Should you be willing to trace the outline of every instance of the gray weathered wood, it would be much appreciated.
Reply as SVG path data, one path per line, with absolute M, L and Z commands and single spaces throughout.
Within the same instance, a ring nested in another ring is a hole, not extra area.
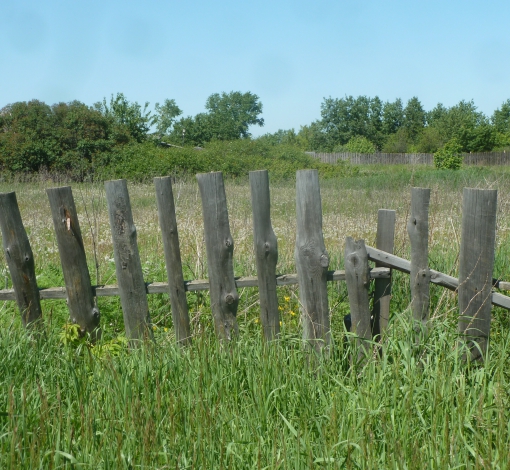
M 407 225 L 407 229 L 411 244 L 411 270 L 410 275 L 411 299 L 411 306 L 416 330 L 426 332 L 430 306 L 430 284 L 431 276 L 428 264 L 428 213 L 430 197 L 430 189 L 424 188 L 412 188 L 411 193 L 411 213 Z
M 48 288 L 39 289 L 40 299 L 67 299 L 65 287 L 52 287 Z M 93 295 L 100 297 L 119 296 L 119 289 L 117 285 L 103 285 L 101 286 L 92 286 Z M 207 279 L 192 280 L 184 281 L 184 287 L 185 291 L 202 291 L 209 290 L 209 282 Z M 152 282 L 146 284 L 147 294 L 161 294 L 168 293 L 169 287 L 168 282 Z M 275 277 L 275 282 L 277 286 L 281 286 L 294 285 L 298 284 L 297 274 L 282 274 Z M 253 287 L 258 287 L 258 278 L 253 276 L 247 276 L 243 277 L 235 277 L 235 283 L 237 288 Z M 370 269 L 370 279 L 376 279 L 389 278 L 391 269 L 382 267 Z M 328 271 L 327 276 L 327 282 L 345 281 L 345 270 L 338 270 L 336 271 Z M 0 301 L 11 301 L 16 300 L 14 289 L 5 289 L 0 291 Z M 498 293 L 502 297 L 506 297 Z
M 316 351 L 320 351 L 324 346 L 328 347 L 331 343 L 330 321 L 327 290 L 327 269 L 329 265 L 329 256 L 325 247 L 322 229 L 322 215 L 321 200 L 318 174 L 317 170 L 297 170 L 296 192 L 297 231 L 295 253 L 296 264 L 299 283 L 299 290 L 302 324 L 303 322 L 303 337 Z
M 465 188 L 463 192 L 461 243 L 459 261 L 459 286 L 458 290 L 459 308 L 459 332 L 462 340 L 470 350 L 470 358 L 474 360 L 482 358 L 486 353 L 490 331 L 491 317 L 492 278 L 494 262 L 497 198 L 497 190 L 488 190 Z
M 408 273 L 410 272 L 411 265 L 410 261 L 406 260 L 395 255 L 389 254 L 375 248 L 366 246 L 370 261 L 379 261 L 381 265 L 388 266 L 403 272 Z M 453 291 L 457 291 L 459 284 L 459 280 L 451 276 L 431 269 L 431 282 L 435 284 L 446 288 Z M 491 296 L 491 303 L 496 306 L 510 310 L 510 297 L 506 296 L 502 294 L 493 292 Z
M 260 171 L 253 171 L 249 173 L 254 230 L 254 244 L 257 268 L 260 305 L 260 317 L 265 339 L 272 340 L 280 331 L 280 321 L 276 288 L 276 267 L 278 258 L 277 239 L 271 224 L 270 213 L 270 203 L 269 180 L 267 169 Z
M 385 334 L 390 316 L 391 282 L 391 274 L 389 278 L 380 278 L 375 281 L 373 307 L 372 312 L 373 320 L 372 331 L 373 337 L 380 337 Z M 392 210 L 379 209 L 378 216 L 376 247 L 379 249 L 389 253 L 393 253 L 395 228 L 396 212 Z M 376 267 L 380 267 L 380 263 L 376 262 Z
M 126 333 L 131 345 L 135 345 L 137 340 L 152 338 L 146 289 L 138 249 L 136 228 L 133 222 L 131 207 L 126 180 L 105 181 L 105 187 L 116 269 L 116 273 Z
M 352 237 L 347 237 L 345 244 L 345 265 L 346 281 L 349 300 L 351 320 L 352 323 L 351 332 L 357 335 L 358 340 L 359 352 L 358 359 L 369 353 L 369 347 L 367 340 L 371 340 L 371 334 L 369 298 L 368 294 L 370 283 L 368 260 L 368 255 L 365 246 L 364 240 L 355 241 Z
M 176 217 L 172 186 L 171 181 L 171 177 L 154 178 L 158 210 L 159 222 L 162 233 L 163 243 L 168 281 L 168 291 L 170 299 L 173 322 L 177 341 L 181 344 L 189 343 L 191 338 L 188 308 L 185 290 Z
M 67 186 L 58 188 L 50 188 L 46 190 L 50 205 L 63 273 L 66 288 L 67 300 L 71 321 L 79 325 L 82 333 L 88 332 L 96 338 L 100 337 L 100 314 L 96 304 L 91 285 L 91 281 L 86 259 L 85 250 L 71 187 Z
M 210 291 L 211 303 L 211 308 L 214 320 L 216 334 L 220 339 L 229 340 L 238 333 L 238 325 L 236 317 L 239 298 L 235 283 L 233 267 L 233 254 L 234 244 L 230 230 L 226 198 L 222 173 L 218 172 L 197 174 L 202 204 Z
M 21 314 L 23 325 L 27 327 L 34 325 L 42 318 L 39 291 L 37 287 L 33 254 L 21 217 L 15 192 L 0 193 L 0 228 L 2 233 L 3 247 L 9 269 L 14 290 L 14 296 Z

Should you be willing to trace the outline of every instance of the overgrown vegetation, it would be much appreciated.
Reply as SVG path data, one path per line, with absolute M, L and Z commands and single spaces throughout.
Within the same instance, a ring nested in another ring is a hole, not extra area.
M 183 351 L 175 347 L 169 300 L 164 294 L 148 296 L 156 343 L 131 352 L 126 347 L 119 298 L 98 298 L 104 337 L 95 347 L 75 334 L 64 301 L 43 301 L 45 338 L 41 342 L 26 335 L 13 302 L 2 302 L 0 313 L 0 468 L 241 468 L 424 468 L 495 468 L 509 468 L 510 423 L 510 317 L 507 311 L 494 308 L 488 361 L 478 366 L 462 364 L 455 348 L 457 316 L 455 293 L 431 286 L 431 330 L 421 349 L 415 348 L 409 320 L 409 277 L 395 272 L 391 306 L 392 318 L 382 357 L 374 356 L 362 367 L 351 367 L 343 320 L 349 309 L 345 283 L 328 283 L 334 343 L 333 357 L 310 368 L 302 345 L 297 287 L 290 286 L 278 288 L 283 337 L 268 347 L 261 340 L 257 288 L 241 289 L 238 316 L 241 336 L 230 345 L 219 345 L 214 338 L 208 292 L 187 293 L 194 343 Z M 431 268 L 456 276 L 460 232 L 462 187 L 499 188 L 497 250 L 494 276 L 506 280 L 510 255 L 508 235 L 510 176 L 506 168 L 462 168 L 456 171 L 421 167 L 362 167 L 356 175 L 321 180 L 324 238 L 331 260 L 330 269 L 342 269 L 345 236 L 361 238 L 374 245 L 378 208 L 397 210 L 395 253 L 403 257 L 410 256 L 406 230 L 411 186 L 431 187 L 429 248 Z M 64 285 L 45 189 L 51 182 L 36 183 L 0 183 L 0 191 L 16 191 L 22 215 L 34 252 L 38 284 L 42 287 Z M 74 183 L 73 187 L 93 283 L 115 284 L 115 269 L 103 185 Z M 177 177 L 174 188 L 185 279 L 208 277 L 197 183 Z M 129 188 L 144 275 L 148 282 L 166 279 L 153 185 L 130 183 Z M 233 242 L 235 275 L 255 275 L 249 187 L 240 178 L 225 180 Z M 294 273 L 295 187 L 291 182 L 271 180 L 271 216 L 279 247 L 278 272 Z M 9 285 L 8 271 L 2 258 L 0 268 Z M 93 261 L 93 239 L 96 243 L 97 271 Z
M 325 99 L 321 105 L 321 119 L 297 130 L 282 130 L 253 139 L 250 132 L 251 127 L 264 125 L 262 104 L 258 96 L 250 92 L 213 93 L 205 102 L 205 112 L 181 118 L 182 112 L 174 99 L 166 99 L 162 104 L 156 103 L 152 111 L 148 103 L 131 102 L 121 93 L 89 106 L 77 101 L 49 105 L 36 100 L 9 104 L 0 110 L 0 171 L 4 178 L 41 174 L 78 181 L 100 180 L 111 176 L 131 178 L 138 181 L 156 174 L 194 174 L 198 171 L 222 170 L 228 176 L 237 177 L 241 170 L 268 168 L 276 178 L 290 178 L 297 168 L 319 168 L 323 176 L 349 174 L 347 167 L 336 169 L 318 164 L 305 156 L 304 151 L 344 151 L 360 153 L 386 152 L 391 153 L 413 152 L 440 153 L 448 146 L 457 145 L 461 152 L 471 152 L 510 149 L 510 99 L 503 103 L 490 118 L 479 112 L 472 101 L 462 101 L 448 109 L 440 104 L 430 111 L 425 110 L 418 98 L 414 97 L 405 104 L 400 99 L 390 102 L 364 96 Z M 204 148 L 200 154 L 194 147 Z

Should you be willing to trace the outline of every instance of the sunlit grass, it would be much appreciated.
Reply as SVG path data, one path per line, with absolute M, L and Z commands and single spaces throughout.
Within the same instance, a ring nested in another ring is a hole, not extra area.
M 240 337 L 230 345 L 219 345 L 214 337 L 208 292 L 187 293 L 194 343 L 184 351 L 176 348 L 168 295 L 148 296 L 156 343 L 130 352 L 123 341 L 123 325 L 119 298 L 99 298 L 105 339 L 94 346 L 64 330 L 68 314 L 64 301 L 43 301 L 45 340 L 31 339 L 24 331 L 14 303 L 4 301 L 0 306 L 0 468 L 7 468 L 368 468 L 509 468 L 510 416 L 510 313 L 494 308 L 489 356 L 485 365 L 463 365 L 455 346 L 457 339 L 456 294 L 431 285 L 431 334 L 416 350 L 409 322 L 409 276 L 395 272 L 390 326 L 382 356 L 375 355 L 361 366 L 353 366 L 349 360 L 353 352 L 344 332 L 343 316 L 350 312 L 344 283 L 328 283 L 334 346 L 330 360 L 311 362 L 302 344 L 297 286 L 278 288 L 282 333 L 281 340 L 264 346 L 258 315 L 258 289 L 241 289 L 238 313 Z M 378 208 L 393 209 L 397 212 L 395 253 L 408 258 L 410 248 L 406 231 L 411 185 L 432 188 L 429 225 L 430 267 L 456 276 L 457 270 L 463 186 L 499 189 L 495 275 L 509 281 L 510 177 L 501 169 L 468 169 L 455 173 L 416 168 L 363 168 L 360 177 L 321 181 L 324 238 L 331 257 L 330 269 L 343 269 L 344 237 L 362 238 L 374 246 Z M 64 285 L 45 189 L 55 184 L 43 182 L 28 184 L 0 184 L 0 191 L 15 191 L 34 253 L 39 286 L 46 287 Z M 115 268 L 103 185 L 72 185 L 93 283 L 115 284 Z M 208 277 L 198 184 L 192 179 L 173 184 L 185 279 Z M 145 281 L 164 281 L 166 275 L 153 186 L 128 184 Z M 226 181 L 231 231 L 235 242 L 234 267 L 236 275 L 256 275 L 251 224 L 250 192 L 246 182 Z M 279 242 L 279 273 L 295 272 L 295 185 L 281 182 L 271 186 L 272 223 Z M 11 285 L 4 258 L 0 263 L 4 284 Z

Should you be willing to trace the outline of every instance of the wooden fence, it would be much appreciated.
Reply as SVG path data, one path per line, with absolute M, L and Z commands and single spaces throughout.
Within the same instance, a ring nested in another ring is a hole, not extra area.
M 492 291 L 494 286 L 510 290 L 510 283 L 494 283 L 493 276 L 497 190 L 464 189 L 459 279 L 428 268 L 428 210 L 430 189 L 412 188 L 410 216 L 407 227 L 411 244 L 411 261 L 393 255 L 395 211 L 381 209 L 378 214 L 376 247 L 366 246 L 363 240 L 345 239 L 345 271 L 329 271 L 329 255 L 323 241 L 321 198 L 317 170 L 297 171 L 296 192 L 297 228 L 295 254 L 297 273 L 277 275 L 278 248 L 270 217 L 270 190 L 267 170 L 250 172 L 255 255 L 258 276 L 235 278 L 233 269 L 234 241 L 231 236 L 223 178 L 220 172 L 197 175 L 203 210 L 205 240 L 208 264 L 208 280 L 185 281 L 183 276 L 171 177 L 154 178 L 160 228 L 162 232 L 168 281 L 146 283 L 143 276 L 126 180 L 107 181 L 105 187 L 118 285 L 91 286 L 82 237 L 71 188 L 61 187 L 47 190 L 66 287 L 37 288 L 32 250 L 20 216 L 15 193 L 0 193 L 0 225 L 6 259 L 11 274 L 13 289 L 0 290 L 0 300 L 16 300 L 25 326 L 36 328 L 42 316 L 40 299 L 66 299 L 72 321 L 96 339 L 101 333 L 96 296 L 120 296 L 126 334 L 133 346 L 139 340 L 152 337 L 147 294 L 168 293 L 177 341 L 185 345 L 191 338 L 186 291 L 209 290 L 216 335 L 225 341 L 238 334 L 237 313 L 239 299 L 237 288 L 259 286 L 260 318 L 265 339 L 272 340 L 280 333 L 277 286 L 298 284 L 304 340 L 317 351 L 331 344 L 330 310 L 327 293 L 327 281 L 346 281 L 351 313 L 351 330 L 358 338 L 360 346 L 385 334 L 390 314 L 391 272 L 396 269 L 410 274 L 413 319 L 417 332 L 428 329 L 430 282 L 458 292 L 460 318 L 459 333 L 474 358 L 479 358 L 485 352 L 490 331 L 491 303 L 510 310 L 510 298 Z M 370 311 L 368 292 L 371 279 L 376 281 L 373 305 Z M 369 261 L 375 262 L 375 267 L 369 268 Z
M 344 161 L 348 161 L 354 164 L 412 164 L 433 165 L 433 154 L 421 153 L 379 153 L 365 154 L 345 152 L 330 153 L 316 152 L 305 152 L 309 155 L 326 163 L 337 163 L 339 160 Z M 510 164 L 510 153 L 502 152 L 468 153 L 463 153 L 463 163 L 466 165 L 481 165 L 485 166 Z

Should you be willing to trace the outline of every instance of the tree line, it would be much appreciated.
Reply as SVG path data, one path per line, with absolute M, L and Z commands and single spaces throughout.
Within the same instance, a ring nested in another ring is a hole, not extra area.
M 150 109 L 150 103 L 130 102 L 121 92 L 90 106 L 78 101 L 50 105 L 37 100 L 10 104 L 0 109 L 0 168 L 3 172 L 22 173 L 35 173 L 44 170 L 68 173 L 80 178 L 120 159 L 119 155 L 132 155 L 133 147 L 165 144 L 170 146 L 191 147 L 207 147 L 211 142 L 254 141 L 266 147 L 285 145 L 301 150 L 330 152 L 345 151 L 368 153 L 379 151 L 391 153 L 410 152 L 434 153 L 446 148 L 453 148 L 463 152 L 481 152 L 510 148 L 510 99 L 506 101 L 489 117 L 480 112 L 472 101 L 462 101 L 449 108 L 439 104 L 429 111 L 425 110 L 417 97 L 410 98 L 405 105 L 401 99 L 391 102 L 365 96 L 324 99 L 320 106 L 321 118 L 298 129 L 281 130 L 253 139 L 249 127 L 265 125 L 262 116 L 263 106 L 258 96 L 250 92 L 214 93 L 206 99 L 205 112 L 185 117 L 174 99 L 168 99 Z

